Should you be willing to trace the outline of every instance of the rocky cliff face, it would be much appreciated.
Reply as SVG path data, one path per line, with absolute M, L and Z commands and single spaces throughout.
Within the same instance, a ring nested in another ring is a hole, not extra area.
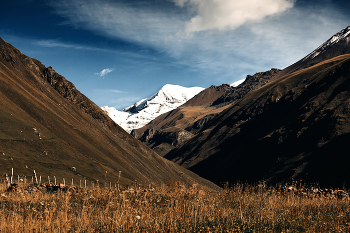
M 253 75 L 247 75 L 247 76 L 244 82 L 237 87 L 233 89 L 228 91 L 217 99 L 212 103 L 213 106 L 218 105 L 226 105 L 232 103 L 237 100 L 241 99 L 243 97 L 248 93 L 253 90 L 255 90 L 265 85 L 275 76 L 281 72 L 281 70 L 273 68 L 271 70 L 264 72 L 260 72 Z

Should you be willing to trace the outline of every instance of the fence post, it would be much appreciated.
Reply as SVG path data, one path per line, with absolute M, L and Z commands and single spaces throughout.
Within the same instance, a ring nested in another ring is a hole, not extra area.
M 54 175 L 54 181 L 55 187 L 57 185 L 56 181 L 56 177 Z
M 65 187 L 65 178 L 63 178 L 63 181 Z
M 11 187 L 10 186 L 10 180 L 6 172 L 6 176 L 7 188 Z
M 38 183 L 37 176 L 35 171 L 34 169 L 35 181 L 37 185 Z M 33 181 L 33 183 L 34 183 L 34 182 Z

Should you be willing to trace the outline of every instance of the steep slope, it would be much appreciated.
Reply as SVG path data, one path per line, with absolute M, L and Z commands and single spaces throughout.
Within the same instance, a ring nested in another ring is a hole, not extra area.
M 238 180 L 253 182 L 264 179 L 269 182 L 273 183 L 295 179 L 303 179 L 309 182 L 318 182 L 323 185 L 341 186 L 350 184 L 350 175 L 347 171 L 350 164 L 349 150 L 350 126 L 350 55 L 343 55 L 319 63 L 315 65 L 284 76 L 254 91 L 250 92 L 216 117 L 194 137 L 189 140 L 182 146 L 171 151 L 165 157 L 177 163 L 218 184 L 227 181 L 234 182 Z
M 96 105 L 76 89 L 74 85 L 58 74 L 51 67 L 47 68 L 38 61 L 28 57 L 0 38 L 0 162 L 0 174 L 9 173 L 13 167 L 16 174 L 31 176 L 34 170 L 40 175 L 44 177 L 55 175 L 59 181 L 69 178 L 107 181 L 117 181 L 120 170 L 121 178 L 120 182 L 125 184 L 136 180 L 140 182 L 160 182 L 177 179 L 189 183 L 197 182 L 215 188 L 211 183 L 184 169 L 162 158 L 127 133 L 115 123 Z
M 192 137 L 214 117 L 228 107 L 228 105 L 238 100 L 251 91 L 259 88 L 267 83 L 276 75 L 281 71 L 277 69 L 272 69 L 268 71 L 257 73 L 252 76 L 248 74 L 245 80 L 235 87 L 225 84 L 218 86 L 212 86 L 204 90 L 180 107 L 167 114 L 163 114 L 145 126 L 139 129 L 133 130 L 132 134 L 151 148 L 160 155 L 164 156 L 169 151 Z
M 180 106 L 185 103 L 194 96 L 203 90 L 205 88 L 198 87 L 194 87 L 188 88 L 177 85 L 173 85 L 167 84 L 161 88 L 158 92 L 149 98 L 140 101 L 131 106 L 119 111 L 112 107 L 105 106 L 101 108 L 107 113 L 110 118 L 127 131 L 130 132 L 134 129 L 140 128 L 148 123 L 160 115 L 170 111 Z
M 346 54 L 350 54 L 350 48 L 349 44 L 350 40 L 350 25 L 334 35 L 320 46 L 304 58 L 284 69 L 284 70 L 274 77 L 275 80 L 287 74 L 290 74 L 297 71 L 314 65 L 326 60 L 342 55 Z

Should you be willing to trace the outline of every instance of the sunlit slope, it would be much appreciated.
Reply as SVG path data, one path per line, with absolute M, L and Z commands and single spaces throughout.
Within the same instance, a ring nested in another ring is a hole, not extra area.
M 31 176 L 35 168 L 38 175 L 47 176 L 55 176 L 59 179 L 64 178 L 87 179 L 113 182 L 117 180 L 119 171 L 122 171 L 121 183 L 126 183 L 136 180 L 140 182 L 159 182 L 178 179 L 188 183 L 196 182 L 214 187 L 211 183 L 184 169 L 162 158 L 127 133 L 116 124 L 95 104 L 77 90 L 74 85 L 55 72 L 51 67 L 47 68 L 38 61 L 22 54 L 12 46 L 0 39 L 0 171 L 2 175 L 10 172 L 13 167 L 16 174 Z M 77 169 L 73 172 L 72 167 Z

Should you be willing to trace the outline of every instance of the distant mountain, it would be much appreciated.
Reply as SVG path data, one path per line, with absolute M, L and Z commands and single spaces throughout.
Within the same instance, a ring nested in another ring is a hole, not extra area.
M 242 98 L 234 103 L 210 121 L 193 137 L 164 156 L 169 159 L 216 183 L 241 181 L 256 182 L 263 179 L 270 183 L 274 183 L 302 179 L 307 182 L 317 182 L 322 185 L 341 187 L 345 186 L 349 187 L 350 181 L 349 167 L 350 163 L 349 151 L 350 129 L 350 57 L 349 34 L 350 26 L 338 33 L 308 56 L 278 73 L 265 85 L 258 89 L 251 91 Z
M 141 128 L 133 130 L 132 134 L 151 148 L 160 155 L 163 156 L 172 149 L 190 139 L 218 114 L 227 108 L 228 105 L 241 98 L 250 91 L 259 88 L 267 83 L 272 77 L 281 71 L 277 69 L 271 69 L 270 71 L 258 73 L 252 76 L 248 75 L 245 80 L 240 80 L 233 84 L 232 85 L 224 84 L 220 86 L 212 86 L 204 90 L 195 96 L 183 105 L 175 109 L 168 113 L 161 115 L 148 124 Z
M 150 149 L 127 133 L 114 122 L 97 106 L 85 96 L 78 91 L 73 84 L 57 73 L 50 67 L 46 67 L 37 60 L 28 57 L 0 38 L 0 174 L 10 173 L 12 167 L 16 174 L 31 177 L 34 169 L 41 177 L 56 176 L 58 182 L 62 182 L 62 178 L 80 180 L 85 179 L 104 182 L 117 182 L 120 170 L 121 172 L 120 184 L 129 184 L 135 181 L 143 183 L 158 182 L 164 182 L 168 180 L 180 180 L 188 184 L 197 183 L 210 187 L 215 188 L 212 183 L 201 178 L 195 174 L 159 156 Z
M 160 89 L 157 93 L 150 97 L 142 100 L 129 107 L 126 108 L 121 111 L 116 110 L 114 107 L 105 106 L 101 108 L 108 114 L 108 116 L 112 119 L 119 125 L 123 128 L 128 132 L 130 132 L 134 129 L 140 128 L 148 123 L 157 117 L 162 114 L 170 111 L 180 106 L 185 103 L 194 96 L 203 90 L 205 88 L 197 87 L 190 87 L 190 88 L 174 85 L 167 84 Z

